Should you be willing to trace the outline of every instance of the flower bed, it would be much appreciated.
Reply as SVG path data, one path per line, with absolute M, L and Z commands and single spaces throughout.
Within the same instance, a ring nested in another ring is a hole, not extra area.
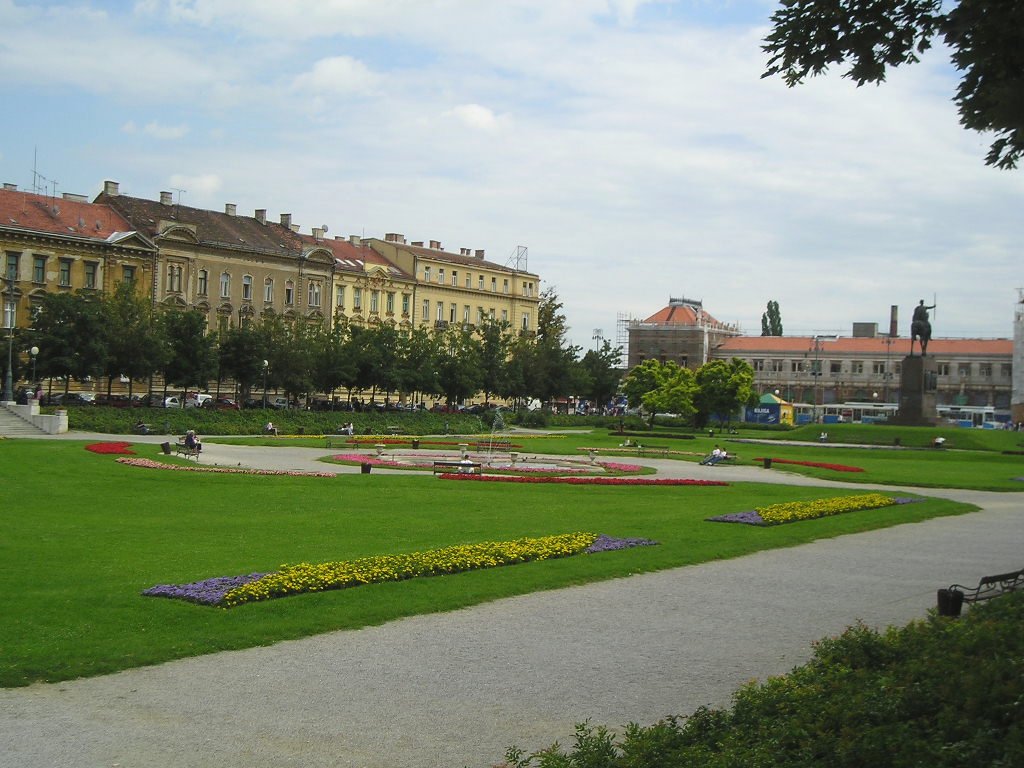
M 187 465 L 168 464 L 143 458 L 119 458 L 116 462 L 130 466 L 151 469 L 228 474 L 265 475 L 331 478 L 337 477 L 334 473 L 329 473 L 297 471 L 248 469 Z
M 917 502 L 922 499 L 906 497 L 892 497 L 881 494 L 874 493 L 854 496 L 836 497 L 804 502 L 789 502 L 759 507 L 754 510 L 715 516 L 706 519 L 713 522 L 725 522 L 764 526 L 774 525 L 812 519 L 849 512 Z
M 442 474 L 438 477 L 443 480 L 452 480 L 482 482 L 541 483 L 586 485 L 669 486 L 725 486 L 729 484 L 722 481 L 687 479 L 659 479 L 628 477 L 589 476 L 583 477 L 549 476 L 544 477 L 508 475 Z
M 772 463 L 783 464 L 798 465 L 825 469 L 842 472 L 865 472 L 863 468 L 837 464 L 796 460 L 789 459 L 771 458 Z M 765 457 L 758 457 L 753 460 L 760 463 L 765 460 Z
M 593 465 L 586 464 L 575 467 L 560 466 L 551 468 L 525 465 L 519 466 L 487 467 L 487 476 L 548 476 L 555 477 L 569 475 L 579 475 L 594 476 L 600 470 L 600 476 L 643 473 L 649 471 L 646 466 L 609 462 L 598 462 Z M 450 458 L 450 454 L 422 454 L 415 460 L 409 458 L 400 462 L 389 458 L 367 454 L 336 454 L 329 457 L 328 461 L 345 464 L 367 464 L 378 467 L 408 470 L 412 471 L 433 470 L 434 458 Z
M 129 442 L 100 442 L 86 445 L 84 449 L 98 454 L 113 455 L 134 455 L 134 451 L 129 449 L 133 445 Z
M 304 593 L 347 588 L 364 584 L 403 580 L 416 577 L 440 575 L 588 553 L 594 553 L 657 544 L 647 539 L 623 539 L 583 532 L 543 537 L 453 546 L 424 552 L 379 556 L 316 564 L 303 563 L 283 566 L 277 572 L 213 578 L 181 585 L 158 585 L 142 592 L 144 596 L 167 597 L 208 605 L 231 607 L 245 603 Z

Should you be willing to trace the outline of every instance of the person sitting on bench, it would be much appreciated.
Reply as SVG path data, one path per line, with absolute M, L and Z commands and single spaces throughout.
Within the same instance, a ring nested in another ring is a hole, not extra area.
M 264 434 L 276 436 L 278 435 L 278 431 L 271 421 L 268 421 L 264 427 Z
M 703 465 L 714 465 L 726 458 L 726 452 L 721 449 L 716 444 L 710 455 L 704 458 L 700 463 Z
M 189 429 L 185 435 L 184 444 L 188 450 L 198 453 L 202 450 L 201 442 L 194 430 Z

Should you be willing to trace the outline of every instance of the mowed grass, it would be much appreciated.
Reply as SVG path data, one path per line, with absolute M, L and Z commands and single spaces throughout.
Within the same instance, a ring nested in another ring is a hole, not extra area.
M 0 482 L 4 489 L 3 536 L 0 540 L 0 588 L 4 597 L 4 619 L 0 624 L 0 685 L 8 687 L 98 674 L 227 649 L 246 648 L 337 629 L 356 628 L 423 613 L 451 610 L 508 596 L 713 560 L 849 533 L 967 511 L 969 506 L 937 499 L 771 528 L 704 522 L 709 515 L 746 510 L 760 504 L 846 494 L 852 491 L 749 484 L 721 487 L 595 487 L 458 483 L 431 477 L 347 474 L 334 478 L 223 475 L 138 469 L 117 464 L 114 457 L 85 452 L 82 442 L 0 440 Z M 152 585 L 271 570 L 285 563 L 326 561 L 581 530 L 656 539 L 660 546 L 287 598 L 225 610 L 139 595 Z M 156 455 L 156 445 L 138 445 L 139 455 Z

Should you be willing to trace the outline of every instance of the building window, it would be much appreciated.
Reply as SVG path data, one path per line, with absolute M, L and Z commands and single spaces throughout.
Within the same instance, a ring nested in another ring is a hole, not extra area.
M 97 286 L 97 277 L 98 265 L 94 262 L 85 262 L 84 266 L 85 278 L 85 288 L 90 289 L 95 289 Z
M 204 269 L 198 271 L 197 288 L 197 293 L 202 296 L 206 296 L 208 292 L 208 271 Z
M 863 361 L 851 361 L 851 374 L 859 375 L 864 373 L 864 365 Z
M 876 375 L 884 375 L 886 372 L 886 365 L 884 361 L 874 361 L 872 365 L 872 373 Z
M 183 267 L 179 264 L 169 264 L 167 270 L 167 275 L 166 290 L 169 292 L 180 293 L 182 289 L 182 279 Z
M 402 293 L 402 312 L 403 316 L 408 316 L 410 312 L 411 296 L 407 293 Z
M 362 289 L 354 286 L 353 291 L 353 309 L 358 312 L 362 310 Z
M 496 315 L 495 308 L 491 307 L 493 308 L 490 308 L 488 313 L 488 317 L 491 321 L 495 321 Z
M 370 312 L 375 314 L 379 312 L 379 291 L 373 289 L 370 293 Z
M 389 315 L 393 315 L 395 310 L 395 293 L 390 291 L 386 293 L 386 311 Z
M 429 321 L 430 310 L 429 305 L 429 300 L 424 299 L 422 305 L 422 321 L 424 322 Z
M 294 281 L 288 280 L 285 284 L 285 305 L 292 306 L 295 302 L 295 288 Z
M 231 281 L 230 276 L 226 271 L 220 275 L 220 297 L 225 299 L 230 298 L 230 285 Z
M 273 279 L 267 278 L 264 283 L 264 302 L 269 303 L 273 302 L 274 284 Z
M 947 362 L 942 362 L 937 364 L 937 375 L 942 376 L 950 376 L 950 364 Z
M 992 363 L 979 363 L 979 374 L 981 377 L 990 378 L 992 377 Z
M 463 322 L 468 324 L 470 321 L 470 305 L 464 305 L 463 312 Z
M 451 277 L 451 283 L 452 287 L 458 287 L 458 272 L 453 269 Z
M 755 359 L 751 361 L 751 365 L 752 369 L 756 372 L 762 372 L 765 370 L 764 361 L 763 359 Z
M 38 283 L 45 283 L 45 271 L 46 257 L 40 256 L 33 256 L 33 282 Z
M 501 320 L 503 324 L 508 322 L 508 311 L 507 309 L 503 309 L 502 311 L 501 309 Z
M 509 294 L 510 288 L 509 280 L 507 279 L 503 279 L 503 292 L 505 295 Z
M 312 280 L 308 283 L 307 296 L 307 306 L 312 307 L 321 307 L 322 289 L 322 285 L 320 281 Z
M 493 294 L 497 292 L 497 282 L 496 277 L 491 276 L 491 281 L 490 290 Z
M 424 282 L 430 282 L 431 278 L 431 266 L 424 266 L 423 275 Z
M 790 361 L 790 373 L 800 373 L 803 369 L 803 365 L 801 361 Z
M 436 321 L 439 323 L 443 322 L 444 306 L 443 302 L 438 301 L 436 304 Z
M 450 305 L 449 314 L 449 322 L 453 324 L 456 322 L 457 305 L 453 303 Z
M 471 274 L 467 272 L 465 280 L 465 285 L 466 289 L 470 289 L 472 285 L 472 278 Z
M 345 305 L 345 286 L 336 286 L 336 308 L 343 310 Z
M 443 268 L 439 268 L 438 273 L 438 283 L 443 285 L 445 281 L 445 272 Z
M 131 285 L 135 282 L 135 266 L 122 266 L 122 282 Z
M 484 276 L 479 274 L 478 279 L 478 290 L 484 291 Z
M 782 372 L 783 368 L 784 360 L 774 359 L 771 362 L 771 371 L 776 372 Z
M 529 313 L 523 313 L 521 321 L 521 326 L 522 330 L 529 330 Z
M 62 287 L 71 287 L 71 259 L 60 259 L 59 270 L 59 285 Z M 10 269 L 7 270 L 10 276 Z
M 19 278 L 19 260 L 20 254 L 8 252 L 6 255 L 6 278 L 10 281 L 17 281 Z M 69 278 L 68 285 L 70 285 L 70 276 Z
M 246 301 L 251 301 L 253 296 L 253 279 L 251 275 L 244 275 L 242 285 L 242 299 Z
M 971 373 L 971 367 L 970 363 L 959 363 L 958 366 L 958 375 L 961 377 L 969 377 Z
M 1001 372 L 1001 376 L 1004 378 L 1010 378 L 1012 375 L 1012 364 L 1008 363 L 1002 363 L 1000 368 Z
M 842 373 L 842 365 L 841 361 L 830 361 L 830 374 L 837 375 Z M 851 365 L 851 370 L 853 370 L 853 365 Z

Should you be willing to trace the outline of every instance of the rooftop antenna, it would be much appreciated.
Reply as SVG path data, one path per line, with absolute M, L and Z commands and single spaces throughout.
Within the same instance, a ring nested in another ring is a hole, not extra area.
M 177 198 L 176 205 L 181 205 L 181 196 L 187 193 L 187 190 L 180 188 L 171 187 L 171 190 L 177 193 Z
M 517 246 L 514 252 L 510 256 L 505 265 L 510 266 L 516 271 L 528 271 L 528 246 Z

